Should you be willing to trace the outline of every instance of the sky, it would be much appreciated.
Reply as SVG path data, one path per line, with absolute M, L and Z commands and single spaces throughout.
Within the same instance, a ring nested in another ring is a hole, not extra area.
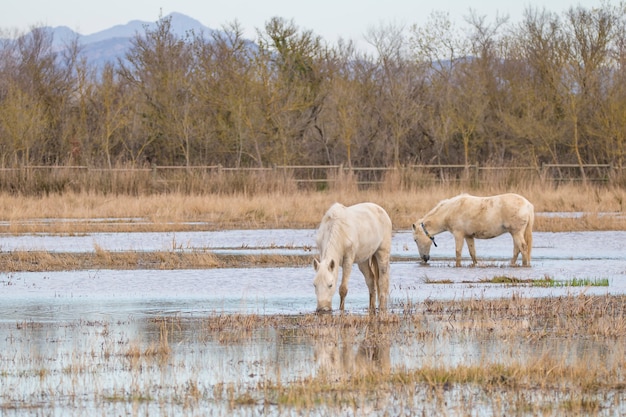
M 328 42 L 336 42 L 339 38 L 361 42 L 369 29 L 391 24 L 408 27 L 413 24 L 424 25 L 433 12 L 448 12 L 453 21 L 462 24 L 465 16 L 472 10 L 494 22 L 496 16 L 509 16 L 509 22 L 519 21 L 527 7 L 538 7 L 562 15 L 568 8 L 579 5 L 588 8 L 601 5 L 600 0 L 529 0 L 513 1 L 491 0 L 440 0 L 318 0 L 308 1 L 286 0 L 117 0 L 92 1 L 78 0 L 19 0 L 4 2 L 0 16 L 0 30 L 24 32 L 35 26 L 66 26 L 83 35 L 88 35 L 133 20 L 152 22 L 157 21 L 160 15 L 165 16 L 173 12 L 185 14 L 216 30 L 236 20 L 249 38 L 255 39 L 256 29 L 263 29 L 267 21 L 276 16 L 293 20 L 299 29 L 312 31 Z M 610 0 L 610 4 L 617 4 L 618 0 Z

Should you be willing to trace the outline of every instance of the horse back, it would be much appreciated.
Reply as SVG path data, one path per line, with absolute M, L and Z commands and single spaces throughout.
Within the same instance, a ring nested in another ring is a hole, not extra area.
M 351 207 L 352 211 L 350 218 L 351 228 L 351 239 L 352 249 L 356 257 L 357 261 L 367 259 L 379 250 L 389 251 L 391 246 L 392 225 L 391 220 L 385 210 L 381 207 L 373 203 L 362 203 Z
M 443 211 L 438 215 L 446 217 L 444 221 L 452 232 L 456 230 L 462 230 L 465 235 L 480 238 L 491 238 L 506 232 L 512 233 L 524 229 L 532 220 L 534 216 L 534 207 L 528 200 L 517 194 L 509 193 L 487 197 L 478 197 L 465 194 L 450 200 L 444 212 Z
M 358 259 L 364 259 L 369 257 L 382 246 L 390 248 L 392 227 L 391 221 L 385 210 L 373 203 L 362 203 L 347 207 L 336 202 L 328 211 L 323 218 L 318 231 L 317 240 L 318 247 L 323 254 L 330 246 L 335 251 L 345 253 L 350 252 Z
M 533 221 L 534 217 L 534 206 L 527 199 L 520 195 L 512 193 L 504 194 L 500 196 L 504 202 L 503 205 L 504 215 L 512 217 L 518 217 L 528 223 Z
M 529 226 L 532 228 L 534 217 L 534 207 L 527 199 L 520 195 L 512 193 L 497 196 L 500 200 L 500 215 L 503 226 L 504 225 L 511 231 L 522 231 Z

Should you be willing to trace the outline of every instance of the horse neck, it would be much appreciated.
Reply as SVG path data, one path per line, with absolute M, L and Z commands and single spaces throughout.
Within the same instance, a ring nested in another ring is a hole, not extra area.
M 343 252 L 339 247 L 339 245 L 338 245 L 333 242 L 329 244 L 324 248 L 324 252 L 320 255 L 322 260 L 330 259 L 334 259 L 340 263 L 343 257 Z
M 423 218 L 422 222 L 424 223 L 429 222 L 427 227 L 428 233 L 434 236 L 447 230 L 447 213 L 441 207 L 438 207 L 430 212 Z
M 323 251 L 320 255 L 322 260 L 331 259 L 335 259 L 339 263 L 341 263 L 343 259 L 343 251 L 344 253 L 343 240 L 345 237 L 341 231 L 341 226 L 335 222 L 328 231 L 327 239 L 324 246 Z
M 334 244 L 329 244 L 324 247 L 324 252 L 320 255 L 321 261 L 325 262 L 329 262 L 333 259 L 336 263 L 335 267 L 331 273 L 336 284 L 339 276 L 339 267 L 343 267 L 343 249 L 340 249 L 338 245 Z

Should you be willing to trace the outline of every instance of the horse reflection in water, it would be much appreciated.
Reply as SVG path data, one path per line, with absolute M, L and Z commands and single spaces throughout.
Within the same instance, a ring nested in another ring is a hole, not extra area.
M 382 375 L 391 372 L 390 348 L 390 330 L 381 329 L 377 323 L 368 325 L 366 330 L 360 332 L 357 328 L 351 327 L 343 328 L 339 326 L 327 327 L 318 330 L 314 336 L 315 361 L 318 367 L 318 375 L 332 381 L 339 381 L 356 377 L 362 377 L 373 374 Z M 364 333 L 363 337 L 360 333 Z

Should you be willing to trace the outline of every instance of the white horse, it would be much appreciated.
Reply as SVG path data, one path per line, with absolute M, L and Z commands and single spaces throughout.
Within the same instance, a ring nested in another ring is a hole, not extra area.
M 392 234 L 392 223 L 386 211 L 381 207 L 373 203 L 362 203 L 347 207 L 336 202 L 325 214 L 319 227 L 316 241 L 320 254 L 320 260 L 314 259 L 313 263 L 316 274 L 313 282 L 317 298 L 317 312 L 327 312 L 332 310 L 332 299 L 337 287 L 339 266 L 343 271 L 341 285 L 339 289 L 340 299 L 340 310 L 344 310 L 345 300 L 348 290 L 348 284 L 353 264 L 356 263 L 363 274 L 370 293 L 369 304 L 370 312 L 375 312 L 377 294 L 379 310 L 385 310 L 389 291 L 389 269 Z
M 522 255 L 522 266 L 530 266 L 532 243 L 532 231 L 534 220 L 534 207 L 528 200 L 517 194 L 510 193 L 488 197 L 479 197 L 463 194 L 440 202 L 421 219 L 412 225 L 413 231 L 413 237 L 417 245 L 420 256 L 424 262 L 428 262 L 431 244 L 435 243 L 434 236 L 445 231 L 451 232 L 455 238 L 456 250 L 456 267 L 461 266 L 461 253 L 464 239 L 466 241 L 473 264 L 477 264 L 474 239 L 490 239 L 507 232 L 511 234 L 513 238 L 514 247 L 511 265 L 515 265 L 520 251 Z

